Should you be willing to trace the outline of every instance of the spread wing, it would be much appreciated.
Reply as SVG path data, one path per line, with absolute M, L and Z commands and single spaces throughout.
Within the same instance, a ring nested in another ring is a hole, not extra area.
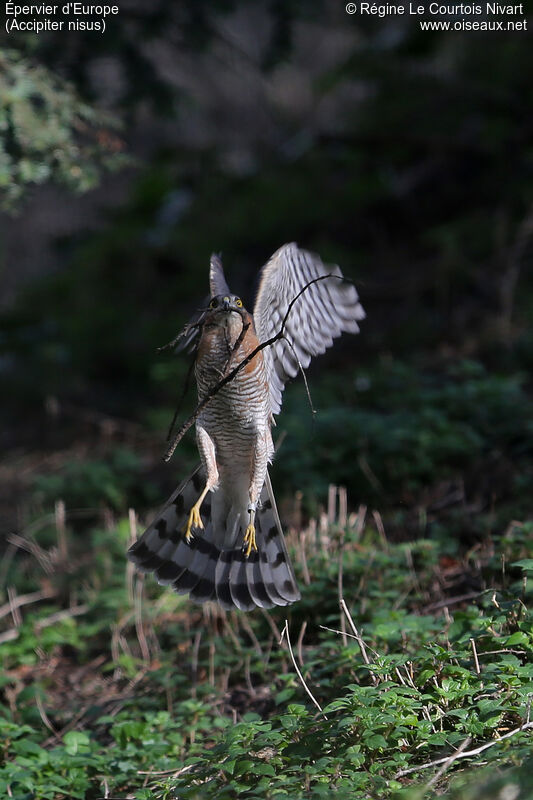
M 313 284 L 295 302 L 288 317 L 285 328 L 285 337 L 288 341 L 281 339 L 263 350 L 270 390 L 271 407 L 274 414 L 280 413 L 282 394 L 286 380 L 296 376 L 299 370 L 298 359 L 303 367 L 307 367 L 312 357 L 324 352 L 342 332 L 358 333 L 359 329 L 357 322 L 365 317 L 365 313 L 358 299 L 358 293 L 353 285 L 336 277 L 332 277 Z M 329 274 L 342 277 L 340 267 L 324 265 L 319 256 L 300 249 L 294 242 L 283 246 L 275 253 L 263 268 L 253 314 L 256 331 L 260 343 L 265 342 L 279 331 L 291 302 L 306 285 L 315 278 Z

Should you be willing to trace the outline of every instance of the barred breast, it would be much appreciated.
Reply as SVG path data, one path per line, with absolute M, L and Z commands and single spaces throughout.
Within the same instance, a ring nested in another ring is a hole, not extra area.
M 264 457 L 266 461 L 270 460 L 273 449 L 270 431 L 271 415 L 269 394 L 263 357 L 260 351 L 234 378 L 215 395 L 198 417 L 198 421 L 207 431 L 215 443 L 217 454 L 217 463 L 223 479 L 224 467 L 230 464 L 233 470 L 239 466 L 250 471 L 251 449 L 258 446 L 264 449 Z M 221 324 L 205 324 L 198 350 L 196 365 L 196 375 L 199 400 L 222 378 L 225 369 L 231 370 L 257 347 L 258 341 L 251 323 L 238 349 L 231 356 L 231 351 L 242 329 L 242 322 L 239 315 L 233 313 Z

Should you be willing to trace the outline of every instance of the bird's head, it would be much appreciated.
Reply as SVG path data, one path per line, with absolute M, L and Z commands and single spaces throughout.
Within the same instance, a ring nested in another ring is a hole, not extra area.
M 228 315 L 234 312 L 242 316 L 243 311 L 244 309 L 242 300 L 237 295 L 226 293 L 228 294 L 220 294 L 212 297 L 209 304 L 209 311 L 212 313 L 224 315 Z

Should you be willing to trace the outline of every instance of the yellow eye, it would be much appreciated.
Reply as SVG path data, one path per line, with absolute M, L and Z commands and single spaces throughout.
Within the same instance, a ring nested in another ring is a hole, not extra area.
M 235 301 L 237 307 L 242 307 L 243 305 L 242 300 L 239 298 L 238 297 Z

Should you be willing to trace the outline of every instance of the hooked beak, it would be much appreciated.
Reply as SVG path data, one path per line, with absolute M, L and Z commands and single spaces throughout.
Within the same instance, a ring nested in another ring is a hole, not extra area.
M 230 298 L 228 297 L 224 297 L 223 300 L 223 307 L 224 311 L 228 311 L 230 306 Z

